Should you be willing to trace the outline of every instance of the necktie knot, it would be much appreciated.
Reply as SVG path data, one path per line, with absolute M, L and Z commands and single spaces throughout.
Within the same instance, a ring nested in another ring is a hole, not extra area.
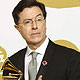
M 38 53 L 36 52 L 32 52 L 32 58 L 35 59 L 37 58 Z

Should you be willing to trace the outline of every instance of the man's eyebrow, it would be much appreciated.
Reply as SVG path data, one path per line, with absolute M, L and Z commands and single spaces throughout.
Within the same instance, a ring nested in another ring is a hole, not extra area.
M 31 19 L 26 19 L 23 21 L 29 20 L 33 20 Z
M 35 17 L 41 16 L 43 15 L 39 14 Z

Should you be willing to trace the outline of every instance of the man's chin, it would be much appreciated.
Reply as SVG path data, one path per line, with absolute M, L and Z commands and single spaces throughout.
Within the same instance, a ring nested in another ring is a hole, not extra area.
M 42 43 L 41 42 L 41 40 L 32 40 L 34 41 L 30 41 L 27 43 L 34 45 Z
M 25 41 L 29 44 L 32 45 L 40 45 L 44 42 L 45 38 L 41 39 L 43 38 L 38 39 L 40 38 L 35 38 L 37 39 L 33 39 L 29 41 Z
M 31 43 L 35 45 L 40 43 L 42 41 L 35 41 L 31 42 Z

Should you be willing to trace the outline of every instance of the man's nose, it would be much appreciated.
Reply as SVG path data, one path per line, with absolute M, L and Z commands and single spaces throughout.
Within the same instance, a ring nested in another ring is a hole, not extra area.
M 37 29 L 38 28 L 37 25 L 36 21 L 34 20 L 32 24 L 32 29 Z

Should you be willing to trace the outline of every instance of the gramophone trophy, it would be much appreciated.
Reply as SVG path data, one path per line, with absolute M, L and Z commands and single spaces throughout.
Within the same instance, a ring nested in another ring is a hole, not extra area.
M 6 59 L 6 60 L 3 65 L 2 67 L 2 71 L 3 70 L 7 71 L 6 70 L 9 72 L 8 75 L 4 76 L 3 74 L 3 80 L 22 80 L 22 77 L 23 73 L 12 64 L 9 59 Z

